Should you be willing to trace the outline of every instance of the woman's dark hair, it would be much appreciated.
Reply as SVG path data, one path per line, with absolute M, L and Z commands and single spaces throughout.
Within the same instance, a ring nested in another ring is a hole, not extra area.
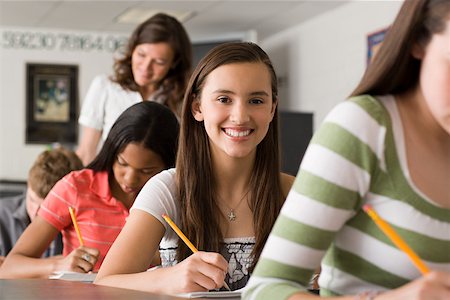
M 199 122 L 192 116 L 191 105 L 195 99 L 200 99 L 201 92 L 208 75 L 217 68 L 223 65 L 238 63 L 260 63 L 265 65 L 271 77 L 272 99 L 273 103 L 277 103 L 278 99 L 277 79 L 274 68 L 267 54 L 257 44 L 244 42 L 234 42 L 219 45 L 212 49 L 199 63 L 189 81 L 183 102 L 179 146 L 177 157 L 177 181 L 181 210 L 181 228 L 199 249 L 209 251 L 218 251 L 223 238 L 219 223 L 221 216 L 217 203 L 216 183 L 213 174 L 209 141 L 203 122 Z M 277 109 L 275 109 L 274 117 L 269 126 L 267 134 L 257 147 L 255 160 L 249 186 L 249 205 L 253 215 L 256 243 L 252 254 L 255 264 L 259 257 L 262 249 L 284 201 L 281 188 L 278 135 L 278 122 Z M 178 257 L 179 261 L 190 255 L 190 251 L 181 241 L 178 245 Z
M 131 61 L 132 53 L 138 45 L 145 43 L 168 43 L 171 47 L 174 53 L 174 64 L 171 68 L 166 76 L 161 83 L 164 93 L 167 97 L 165 104 L 177 114 L 182 100 L 186 84 L 190 74 L 192 66 L 192 46 L 188 35 L 183 26 L 178 20 L 171 16 L 162 13 L 158 13 L 139 25 L 130 36 L 123 58 L 117 59 L 114 65 L 114 77 L 111 79 L 116 82 L 126 89 L 134 91 L 139 91 L 139 87 L 134 80 L 131 65 Z
M 164 163 L 166 168 L 174 167 L 176 154 L 178 136 L 179 132 L 179 124 L 175 115 L 170 109 L 163 105 L 150 101 L 143 101 L 132 106 L 127 109 L 121 114 L 112 127 L 103 146 L 95 159 L 86 167 L 95 171 L 107 171 L 110 176 L 114 175 L 112 168 L 117 157 L 129 143 L 136 143 L 154 152 L 159 155 Z
M 378 95 L 403 93 L 415 87 L 418 84 L 421 61 L 412 56 L 413 47 L 418 46 L 424 48 L 430 40 L 433 34 L 442 32 L 445 28 L 450 14 L 450 0 L 406 0 L 403 4 L 394 22 L 387 32 L 385 39 L 373 60 L 369 65 L 362 79 L 356 89 L 352 92 L 351 96 L 366 94 Z

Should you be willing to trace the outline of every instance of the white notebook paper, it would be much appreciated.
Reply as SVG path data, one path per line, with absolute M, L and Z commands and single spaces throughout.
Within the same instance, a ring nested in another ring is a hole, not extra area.
M 86 282 L 90 282 L 92 283 L 95 279 L 97 273 L 83 273 L 67 271 L 59 271 L 49 276 L 49 279 L 56 279 L 74 281 Z
M 197 292 L 185 293 L 177 294 L 176 296 L 187 298 L 204 298 L 225 299 L 240 299 L 243 289 L 244 288 L 232 291 L 217 291 Z

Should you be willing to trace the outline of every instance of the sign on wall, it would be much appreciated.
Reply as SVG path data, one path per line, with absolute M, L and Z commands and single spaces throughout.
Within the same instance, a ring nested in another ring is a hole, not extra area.
M 43 50 L 53 51 L 51 50 L 62 51 L 74 51 L 89 52 L 93 51 L 102 52 L 108 52 L 113 53 L 123 48 L 127 42 L 127 37 L 123 36 L 108 35 L 92 34 L 88 33 L 84 34 L 83 33 L 79 34 L 59 32 L 40 32 L 13 30 L 2 31 L 1 42 L 1 48 L 8 49 Z

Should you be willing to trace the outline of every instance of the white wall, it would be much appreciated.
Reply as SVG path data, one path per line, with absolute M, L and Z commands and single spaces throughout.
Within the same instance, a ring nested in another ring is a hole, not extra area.
M 0 180 L 15 180 L 26 181 L 28 170 L 39 153 L 46 149 L 46 145 L 35 145 L 25 144 L 26 108 L 26 63 L 78 64 L 78 71 L 79 105 L 82 100 L 93 77 L 100 73 L 111 74 L 113 58 L 113 52 L 106 48 L 89 50 L 85 48 L 73 46 L 68 48 L 64 42 L 62 36 L 69 36 L 74 37 L 87 35 L 106 39 L 112 37 L 117 40 L 126 40 L 126 36 L 113 33 L 78 32 L 70 31 L 62 31 L 28 28 L 9 28 L 1 27 L 0 31 L 1 37 L 0 60 Z M 27 33 L 35 33 L 34 37 L 28 39 L 24 44 L 17 41 L 12 45 L 5 33 L 12 33 L 17 37 L 23 36 Z M 42 37 L 44 35 L 57 37 L 57 45 L 53 47 L 43 47 L 42 41 L 38 36 Z
M 366 67 L 367 49 L 367 35 L 389 26 L 397 14 L 402 1 L 356 1 L 339 7 L 334 10 L 259 42 L 272 59 L 278 75 L 281 79 L 280 94 L 280 109 L 291 111 L 314 112 L 314 129 L 318 127 L 327 113 L 332 107 L 346 98 L 357 85 Z

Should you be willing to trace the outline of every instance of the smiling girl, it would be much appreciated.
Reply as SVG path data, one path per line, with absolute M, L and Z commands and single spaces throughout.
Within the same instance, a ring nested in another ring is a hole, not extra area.
M 275 219 L 293 181 L 293 177 L 279 172 L 277 104 L 277 81 L 274 69 L 266 53 L 254 43 L 227 43 L 214 48 L 200 62 L 191 78 L 184 98 L 176 168 L 165 171 L 152 178 L 144 187 L 135 202 L 126 225 L 111 249 L 98 275 L 96 283 L 106 285 L 170 294 L 184 292 L 203 291 L 222 287 L 224 280 L 232 290 L 245 286 Z M 193 255 L 163 219 L 161 214 L 168 214 L 200 251 Z M 159 248 L 163 268 L 146 272 L 153 255 Z
M 40 208 L 38 215 L 22 235 L 7 257 L 0 271 L 0 278 L 39 277 L 46 277 L 56 271 L 65 271 L 86 272 L 98 269 L 110 247 L 124 225 L 135 198 L 148 179 L 163 170 L 174 166 L 179 127 L 177 118 L 166 106 L 152 102 L 141 102 L 130 107 L 120 116 L 112 128 L 102 149 L 93 162 L 85 169 L 70 173 L 58 182 L 45 199 Z M 44 259 L 40 258 L 43 252 L 58 233 L 63 232 L 63 256 Z M 81 246 L 70 216 L 69 207 L 74 208 L 78 225 L 85 245 Z

